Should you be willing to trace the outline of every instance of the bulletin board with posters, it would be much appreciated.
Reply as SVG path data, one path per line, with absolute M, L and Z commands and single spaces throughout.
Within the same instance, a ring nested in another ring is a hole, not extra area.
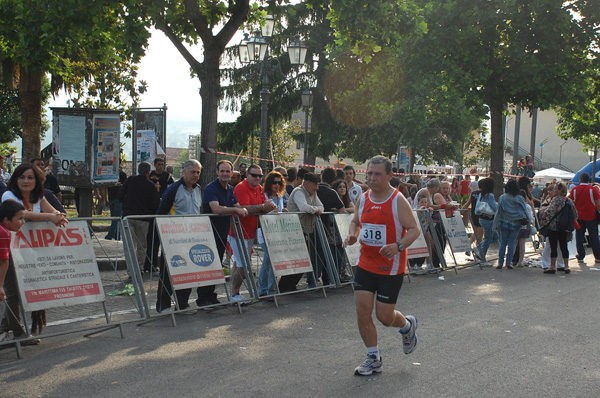
M 225 277 L 219 256 L 209 216 L 190 216 L 188 217 L 156 217 L 156 223 L 166 260 L 167 265 L 173 288 L 177 290 L 225 283 Z
M 28 222 L 17 232 L 12 232 L 11 250 L 19 286 L 21 300 L 25 311 L 31 311 L 104 301 L 105 296 L 87 222 L 83 221 L 73 221 L 64 227 L 56 227 L 52 222 Z
M 120 148 L 120 117 L 121 111 L 98 109 L 70 108 L 52 108 L 52 165 L 53 171 L 60 185 L 91 188 L 98 182 L 112 184 L 118 182 L 118 156 Z

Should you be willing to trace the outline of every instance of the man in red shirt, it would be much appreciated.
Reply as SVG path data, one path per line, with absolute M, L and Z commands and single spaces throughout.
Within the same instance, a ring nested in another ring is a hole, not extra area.
M 468 174 L 460 183 L 461 188 L 460 191 L 460 195 L 469 195 L 470 193 L 469 189 L 470 181 L 470 177 Z
M 598 222 L 596 216 L 596 211 L 600 209 L 600 192 L 589 183 L 591 177 L 586 173 L 582 173 L 579 178 L 580 184 L 571 191 L 569 198 L 574 202 L 578 215 L 578 222 L 581 228 L 576 229 L 576 241 L 577 253 L 576 257 L 579 262 L 583 264 L 586 253 L 584 242 L 585 233 L 587 229 L 589 235 L 589 239 L 595 259 L 596 263 L 600 263 L 600 242 L 598 234 Z
M 240 206 L 246 209 L 249 215 L 245 217 L 241 217 L 240 220 L 243 231 L 243 236 L 241 240 L 243 247 L 239 248 L 234 236 L 233 229 L 230 229 L 228 240 L 233 252 L 236 265 L 232 271 L 231 279 L 232 283 L 231 301 L 236 302 L 241 301 L 242 303 L 246 300 L 239 292 L 245 276 L 242 259 L 242 250 L 246 250 L 249 258 L 253 242 L 256 235 L 258 220 L 257 214 L 268 213 L 277 207 L 272 200 L 266 200 L 262 187 L 260 185 L 263 176 L 261 167 L 254 165 L 250 165 L 246 171 L 246 178 L 234 188 L 234 194 Z

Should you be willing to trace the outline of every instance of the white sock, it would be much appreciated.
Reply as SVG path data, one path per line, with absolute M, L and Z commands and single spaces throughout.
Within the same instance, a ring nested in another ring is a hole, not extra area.
M 375 347 L 367 347 L 368 355 L 373 356 L 375 356 L 377 360 L 380 360 L 379 349 L 378 351 L 378 346 L 373 346 Z
M 409 331 L 411 326 L 411 321 L 405 318 L 406 322 L 405 326 L 400 328 L 400 331 L 403 333 L 405 333 Z

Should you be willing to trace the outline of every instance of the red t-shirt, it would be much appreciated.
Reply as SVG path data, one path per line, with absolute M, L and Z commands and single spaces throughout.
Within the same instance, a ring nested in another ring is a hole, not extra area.
M 234 194 L 239 204 L 243 207 L 247 205 L 260 205 L 265 201 L 262 188 L 260 185 L 253 189 L 245 179 L 234 188 Z M 240 217 L 241 224 L 243 229 L 244 239 L 255 239 L 258 222 L 258 216 L 247 216 L 245 217 Z M 230 229 L 230 235 L 234 237 L 233 229 Z
M 465 180 L 467 179 L 462 179 L 460 183 L 461 187 L 460 194 L 463 195 L 469 195 L 469 187 L 470 181 Z
M 8 260 L 10 255 L 10 251 L 11 233 L 4 225 L 0 224 L 0 260 Z
M 582 183 L 574 188 L 573 188 L 569 196 L 573 201 L 578 213 L 578 219 L 586 221 L 592 220 L 596 218 L 596 206 L 595 201 L 600 198 L 600 192 L 592 186 L 586 183 Z

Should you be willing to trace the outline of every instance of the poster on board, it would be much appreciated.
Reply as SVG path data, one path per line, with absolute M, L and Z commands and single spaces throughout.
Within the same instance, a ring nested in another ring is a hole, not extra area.
M 472 250 L 462 217 L 459 211 L 455 211 L 453 217 L 446 217 L 445 212 L 440 212 L 440 216 L 442 220 L 450 246 L 454 253 L 464 252 Z
M 120 118 L 118 115 L 114 116 L 104 115 L 94 115 L 93 120 L 94 165 L 92 177 L 94 182 L 118 182 L 119 174 L 118 164 L 120 148 Z
M 155 218 L 173 287 L 177 290 L 225 283 L 225 278 L 220 259 L 218 253 L 210 220 L 208 216 L 190 217 Z
M 429 257 L 429 252 L 427 244 L 425 237 L 423 233 L 422 226 L 418 216 L 419 212 L 413 209 L 413 214 L 417 223 L 419 230 L 419 235 L 417 239 L 407 248 L 407 258 L 409 259 L 425 257 Z
M 15 266 L 21 299 L 25 311 L 31 311 L 104 301 L 104 293 L 95 255 L 86 221 L 72 221 L 65 227 L 56 227 L 52 222 L 43 222 L 28 222 L 17 232 L 12 232 L 11 252 Z
M 53 129 L 54 156 L 60 159 L 59 168 L 54 171 L 58 174 L 69 174 L 71 165 L 78 162 L 85 162 L 85 148 L 86 116 L 60 114 L 58 117 L 58 126 Z
M 346 214 L 335 214 L 334 216 L 339 233 L 341 237 L 342 243 L 347 238 L 350 224 L 354 216 L 353 214 L 348 213 Z M 360 248 L 360 242 L 357 242 L 353 245 L 345 247 L 345 251 L 350 265 L 355 266 L 357 265 Z
M 283 213 L 275 215 L 259 215 L 262 231 L 274 272 L 276 276 L 282 276 L 313 271 L 301 224 L 297 214 L 290 214 Z
M 136 154 L 137 164 L 144 162 L 148 162 L 152 164 L 156 156 L 156 136 L 154 130 L 137 130 L 137 145 Z

